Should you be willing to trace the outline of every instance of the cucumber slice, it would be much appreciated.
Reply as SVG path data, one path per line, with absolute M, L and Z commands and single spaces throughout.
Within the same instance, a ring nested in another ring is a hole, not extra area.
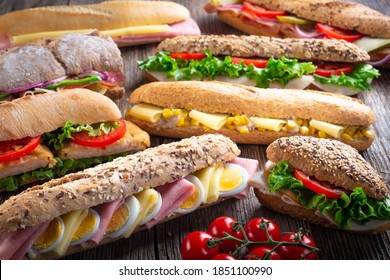
M 386 47 L 390 47 L 390 39 L 373 38 L 371 37 L 366 36 L 354 42 L 352 42 L 362 49 L 368 52 L 369 53 Z
M 282 22 L 291 23 L 301 25 L 305 25 L 314 24 L 314 22 L 310 20 L 308 20 L 294 16 L 288 15 L 290 16 L 276 16 L 277 19 Z

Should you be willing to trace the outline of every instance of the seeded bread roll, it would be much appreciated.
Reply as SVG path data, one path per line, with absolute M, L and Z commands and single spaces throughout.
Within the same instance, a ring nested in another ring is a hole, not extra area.
M 31 188 L 5 201 L 0 207 L 0 232 L 7 232 L 39 224 L 74 210 L 88 208 L 134 194 L 149 188 L 153 188 L 166 183 L 172 182 L 203 168 L 231 160 L 240 154 L 238 147 L 229 139 L 221 135 L 205 135 L 194 137 L 148 149 L 139 153 L 115 159 L 114 161 L 91 168 L 50 181 L 42 185 Z
M 267 58 L 272 57 L 279 58 L 283 56 L 290 58 L 295 58 L 300 60 L 317 61 L 350 62 L 358 62 L 370 60 L 369 54 L 355 45 L 345 41 L 322 39 L 283 39 L 261 36 L 213 35 L 200 35 L 198 36 L 179 36 L 172 38 L 166 39 L 158 45 L 155 52 L 165 51 L 179 53 L 204 53 L 206 49 L 210 50 L 211 54 L 215 55 L 219 55 L 243 57 L 263 57 Z

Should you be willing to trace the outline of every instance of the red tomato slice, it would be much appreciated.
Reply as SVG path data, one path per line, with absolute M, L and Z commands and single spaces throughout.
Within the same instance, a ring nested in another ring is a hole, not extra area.
M 200 53 L 171 53 L 170 56 L 175 59 L 178 59 L 179 57 L 183 60 L 191 60 L 189 59 L 196 60 L 200 60 L 204 58 L 206 58 L 206 54 Z
M 252 4 L 248 2 L 244 1 L 243 4 L 243 9 L 250 13 L 255 15 L 257 16 L 269 18 L 276 18 L 276 16 L 280 16 L 287 15 L 287 12 L 283 11 L 277 11 L 269 10 L 265 8 Z
M 302 181 L 303 185 L 314 192 L 318 194 L 323 194 L 327 197 L 329 198 L 336 199 L 340 197 L 343 191 L 339 189 L 335 189 L 335 187 L 331 184 L 327 182 L 317 180 L 308 176 L 303 172 L 295 168 L 294 173 L 294 177 L 299 180 Z
M 316 24 L 316 29 L 323 33 L 329 37 L 334 39 L 343 40 L 350 42 L 353 42 L 365 36 L 365 35 L 360 33 L 356 31 L 352 31 L 346 30 L 339 28 L 333 27 L 325 24 L 319 23 Z
M 115 142 L 123 137 L 123 136 L 126 132 L 126 124 L 124 120 L 120 119 L 119 121 L 120 123 L 118 127 L 114 130 L 106 134 L 99 136 L 93 137 L 95 136 L 89 136 L 87 131 L 85 131 L 78 133 L 72 133 L 72 137 L 75 139 L 70 139 L 70 141 L 76 144 L 84 146 L 93 147 L 104 147 L 109 145 Z
M 40 143 L 41 137 L 40 135 L 36 137 L 28 137 L 21 139 L 16 140 L 4 141 L 0 142 L 0 162 L 6 162 L 17 159 L 34 151 L 38 146 Z
M 342 72 L 346 75 L 352 72 L 354 68 L 355 67 L 351 64 L 339 63 L 320 63 L 315 65 L 317 66 L 317 67 L 315 71 L 315 74 L 326 77 L 328 77 L 332 75 L 341 75 Z
M 268 62 L 268 60 L 264 59 L 250 59 L 235 57 L 231 57 L 232 62 L 236 64 L 241 64 L 239 63 L 244 62 L 244 64 L 248 66 L 251 64 L 258 68 L 265 68 Z

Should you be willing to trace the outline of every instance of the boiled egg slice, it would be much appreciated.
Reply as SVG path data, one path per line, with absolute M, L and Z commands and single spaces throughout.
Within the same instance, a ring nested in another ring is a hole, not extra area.
M 63 220 L 59 216 L 51 221 L 49 225 L 46 229 L 33 243 L 28 253 L 30 258 L 34 258 L 38 254 L 49 252 L 58 246 L 62 240 L 64 233 L 65 228 Z
M 219 182 L 219 192 L 221 197 L 226 197 L 235 195 L 243 191 L 247 186 L 249 175 L 247 171 L 242 167 L 236 164 L 226 163 L 220 177 Z
M 201 204 L 204 199 L 205 194 L 202 182 L 195 176 L 193 175 L 188 175 L 184 178 L 192 183 L 195 187 L 193 191 L 184 201 L 179 207 L 179 208 L 174 211 L 175 213 L 184 214 L 189 213 L 197 209 Z
M 89 208 L 87 214 L 75 232 L 73 233 L 70 245 L 73 246 L 78 245 L 87 241 L 96 233 L 99 227 L 100 223 L 100 217 L 98 213 L 93 209 Z
M 155 217 L 160 210 L 162 205 L 162 199 L 161 194 L 157 192 L 158 196 L 157 201 L 154 207 L 151 209 L 149 211 L 143 219 L 140 224 L 141 225 L 148 223 L 151 220 Z
M 124 234 L 134 223 L 140 211 L 140 204 L 135 196 L 131 196 L 126 199 L 124 204 L 114 213 L 107 227 L 105 236 L 111 238 L 117 238 Z

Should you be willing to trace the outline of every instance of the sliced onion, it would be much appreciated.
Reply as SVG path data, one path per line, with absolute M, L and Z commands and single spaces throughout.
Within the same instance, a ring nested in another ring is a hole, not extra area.
M 92 74 L 100 76 L 103 79 L 101 80 L 105 80 L 109 77 L 108 76 L 107 72 L 101 72 L 93 70 L 87 70 L 89 71 L 85 71 L 79 74 L 78 76 L 80 76 Z
M 60 77 L 45 83 L 42 83 L 42 85 L 38 87 L 43 87 L 41 88 L 47 87 L 51 85 L 55 84 L 61 81 L 66 79 L 67 78 L 69 77 L 67 76 L 64 76 Z
M 27 90 L 33 88 L 46 87 L 50 85 L 58 82 L 66 78 L 67 78 L 67 76 L 63 76 L 61 77 L 45 83 L 43 82 L 36 83 L 27 85 L 22 87 L 16 88 L 11 89 L 3 91 L 0 91 L 0 94 L 7 94 L 19 92 Z
M 371 61 L 365 62 L 375 67 L 378 66 L 380 66 L 390 61 L 390 53 L 383 58 L 383 59 L 376 61 Z
M 123 74 L 119 72 L 104 72 L 104 74 L 108 77 L 105 79 L 105 83 L 106 82 L 114 84 L 121 84 L 124 80 Z
M 299 25 L 295 24 L 294 25 L 294 29 L 297 34 L 298 35 L 302 38 L 318 38 L 322 36 L 324 35 L 316 29 L 315 28 L 309 31 L 306 31 L 302 29 Z
M 226 4 L 218 6 L 223 9 L 232 9 L 243 10 L 243 6 L 239 4 Z

